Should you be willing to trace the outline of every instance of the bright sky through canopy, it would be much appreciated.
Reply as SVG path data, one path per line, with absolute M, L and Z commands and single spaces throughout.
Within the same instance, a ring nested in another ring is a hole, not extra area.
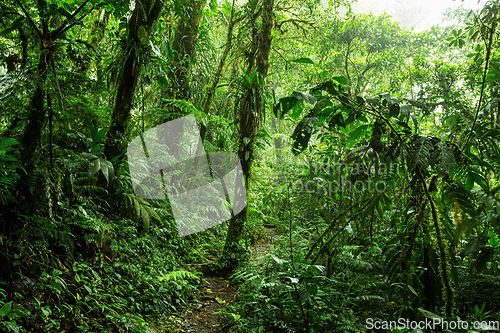
M 388 14 L 392 16 L 395 21 L 399 21 L 403 27 L 408 27 L 415 26 L 415 30 L 419 31 L 427 29 L 432 26 L 437 24 L 442 25 L 449 25 L 442 22 L 442 14 L 448 8 L 455 8 L 462 6 L 467 9 L 475 9 L 482 8 L 487 0 L 480 0 L 478 5 L 478 0 L 466 0 L 462 1 L 458 0 L 372 0 L 358 0 L 358 2 L 353 4 L 353 11 L 356 13 L 362 12 L 366 13 L 371 12 L 375 14 L 379 14 L 385 11 Z

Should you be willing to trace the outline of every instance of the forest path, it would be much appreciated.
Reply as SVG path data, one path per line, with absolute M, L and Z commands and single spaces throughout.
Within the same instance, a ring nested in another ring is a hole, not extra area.
M 209 273 L 205 273 L 202 279 L 202 287 L 200 288 L 196 297 L 198 302 L 183 310 L 176 316 L 180 319 L 175 323 L 176 332 L 191 333 L 222 333 L 227 332 L 230 328 L 222 310 L 235 301 L 236 295 L 238 288 L 237 284 L 226 277 L 210 275 Z M 251 248 L 251 261 L 255 262 L 257 258 L 269 252 L 270 247 L 276 234 L 273 226 L 266 226 L 265 229 L 264 237 Z

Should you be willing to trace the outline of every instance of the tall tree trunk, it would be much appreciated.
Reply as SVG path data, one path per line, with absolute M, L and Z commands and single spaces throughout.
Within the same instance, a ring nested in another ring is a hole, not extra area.
M 232 4 L 230 20 L 228 28 L 226 42 L 223 53 L 219 61 L 218 67 L 212 78 L 212 83 L 207 90 L 207 96 L 205 102 L 204 109 L 204 113 L 208 114 L 210 107 L 212 103 L 216 88 L 222 75 L 226 60 L 232 47 L 233 30 L 235 23 L 234 15 L 235 11 L 235 0 L 233 0 Z
M 28 121 L 21 139 L 22 152 L 21 153 L 21 160 L 26 164 L 28 172 L 34 169 L 35 162 L 35 152 L 40 143 L 43 124 L 44 123 L 46 110 L 44 106 L 45 98 L 45 85 L 48 70 L 47 65 L 49 62 L 50 57 L 48 52 L 52 50 L 44 50 L 42 46 L 42 49 L 37 69 L 38 73 L 36 80 L 35 78 L 36 86 L 35 91 L 31 99 L 29 108 Z
M 170 80 L 170 88 L 168 92 L 168 97 L 172 99 L 180 99 L 187 100 L 189 97 L 189 75 L 192 61 L 194 54 L 199 27 L 202 19 L 204 10 L 208 0 L 188 0 L 184 6 L 185 14 L 181 17 L 172 42 L 172 48 L 174 59 L 171 72 L 169 76 Z M 164 119 L 167 121 L 172 119 Z
M 146 38 L 150 34 L 152 26 L 159 16 L 163 6 L 163 0 L 137 0 L 131 16 L 128 23 L 128 35 L 124 52 L 124 64 L 121 70 L 117 87 L 110 128 L 107 134 L 104 150 L 108 159 L 111 160 L 124 156 L 126 143 L 125 132 L 128 126 L 133 102 L 134 95 L 141 69 L 141 61 L 137 56 L 137 49 L 146 46 L 142 44 L 138 34 L 141 29 L 146 33 Z M 142 33 L 143 41 L 144 41 L 144 33 Z
M 254 94 L 262 93 L 263 81 L 269 69 L 269 58 L 272 41 L 272 33 L 274 18 L 274 0 L 263 0 L 261 14 L 261 22 L 260 33 L 253 33 L 253 38 L 251 51 L 256 50 L 256 53 L 249 53 L 247 75 L 251 75 L 255 68 L 260 79 L 257 85 L 257 89 L 252 89 L 247 91 L 240 102 L 243 107 L 240 110 L 240 134 L 238 154 L 241 163 L 244 176 L 247 193 L 248 194 L 251 172 L 251 166 L 254 150 L 254 140 L 257 133 L 262 110 L 265 106 L 261 97 Z M 223 257 L 230 258 L 232 257 L 227 255 L 235 251 L 241 238 L 244 225 L 247 219 L 247 208 L 245 207 L 239 214 L 230 220 L 228 231 L 226 239 Z M 238 263 L 233 261 L 227 263 L 231 269 Z
M 168 74 L 170 83 L 169 87 L 165 95 L 170 99 L 189 100 L 189 83 L 190 69 L 195 52 L 195 48 L 198 32 L 206 5 L 208 0 L 186 0 L 183 7 L 184 13 L 178 23 L 172 44 L 172 49 L 174 57 L 173 63 Z M 164 107 L 169 111 L 166 116 L 162 119 L 162 123 L 168 122 L 185 114 L 184 110 L 178 107 L 164 104 Z M 179 147 L 178 142 L 171 142 L 171 149 L 169 153 L 178 159 L 181 153 L 177 148 Z M 176 131 L 182 133 L 183 129 L 182 124 L 176 124 Z M 159 137 L 160 142 L 165 138 Z M 204 137 L 201 138 L 203 143 Z
M 91 36 L 89 42 L 92 47 L 97 51 L 101 43 L 105 36 L 106 29 L 109 19 L 110 12 L 106 11 L 102 9 L 99 14 L 97 18 L 94 20 L 92 28 L 90 35 Z M 102 65 L 100 56 L 98 56 L 96 62 L 96 72 L 97 80 L 100 81 L 102 80 Z M 92 59 L 88 59 L 88 61 L 85 65 L 84 72 L 87 72 L 92 63 Z

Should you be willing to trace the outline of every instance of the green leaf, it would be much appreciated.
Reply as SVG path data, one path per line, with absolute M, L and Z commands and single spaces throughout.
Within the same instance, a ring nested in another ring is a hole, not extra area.
M 85 153 L 81 153 L 80 156 L 81 156 L 89 160 L 90 161 L 92 161 L 99 158 L 95 155 L 90 153 L 83 152 Z
M 391 104 L 389 108 L 389 117 L 395 117 L 399 115 L 400 113 L 400 106 L 397 104 Z
M 313 60 L 310 59 L 310 58 L 304 57 L 306 58 L 300 58 L 292 60 L 290 61 L 293 62 L 303 64 L 314 64 Z
M 312 95 L 299 91 L 294 91 L 293 93 L 296 99 L 300 101 L 301 100 L 302 100 L 309 104 L 314 104 L 317 100 L 317 98 Z
M 276 117 L 281 118 L 297 105 L 299 101 L 295 96 L 288 96 L 290 97 L 285 97 L 280 99 L 278 103 L 274 106 L 273 111 Z
M 150 224 L 150 217 L 148 213 L 144 207 L 142 205 L 141 208 L 141 216 L 143 224 L 143 226 L 146 232 L 149 232 Z
M 388 104 L 392 104 L 392 99 L 389 92 L 384 92 L 386 93 L 383 93 L 379 95 L 381 99 L 385 100 Z
M 414 124 L 415 128 L 415 133 L 418 133 L 418 128 L 419 130 L 418 123 L 416 116 L 412 113 L 411 115 L 410 113 L 410 116 Z
M 467 176 L 466 183 L 464 185 L 464 189 L 468 192 L 470 192 L 472 189 L 474 185 L 474 180 L 470 173 L 470 171 Z
M 167 89 L 169 87 L 169 83 L 168 79 L 165 75 L 161 74 L 160 73 L 159 80 L 159 84 L 162 89 Z
M 418 294 L 415 290 L 411 285 L 408 285 L 408 289 L 416 296 L 418 297 Z
M 108 184 L 110 180 L 111 179 L 112 179 L 114 175 L 114 168 L 111 162 L 107 160 L 103 159 L 99 159 L 100 166 L 100 170 L 101 170 Z
M 93 162 L 93 163 L 89 169 L 88 173 L 88 177 L 90 178 L 94 176 L 101 168 L 101 164 L 99 159 L 95 159 Z
M 412 170 L 417 166 L 422 170 L 424 170 L 428 168 L 430 164 L 431 152 L 433 148 L 432 141 L 426 137 L 419 137 L 411 148 L 409 154 L 409 169 Z
M 329 123 L 329 126 L 332 127 L 337 126 L 338 128 L 340 127 L 344 127 L 344 129 L 346 125 L 342 114 L 343 113 L 339 112 L 332 117 Z
M 0 309 L 0 318 L 2 318 L 7 315 L 11 311 L 12 307 L 12 301 L 9 302 L 4 304 Z
M 403 127 L 411 132 L 411 128 L 410 127 L 406 122 L 400 121 L 398 122 L 397 123 L 397 124 Z
M 291 115 L 292 120 L 293 119 L 297 119 L 301 114 L 303 110 L 303 104 L 301 103 L 296 103 L 293 107 L 292 109 L 293 111 Z
M 144 26 L 141 25 L 138 29 L 137 34 L 139 40 L 143 46 L 147 45 L 149 42 L 149 35 Z
M 0 32 L 0 37 L 1 37 L 8 34 L 13 31 L 18 29 L 18 28 L 22 27 L 22 24 L 23 18 L 19 18 L 15 20 L 10 27 Z
M 482 175 L 478 173 L 473 170 L 469 170 L 469 177 L 485 191 L 489 190 L 488 189 L 488 182 Z
M 96 143 L 102 140 L 102 139 L 105 135 L 107 130 L 104 128 L 100 129 L 93 126 L 91 126 L 90 129 L 90 133 L 93 143 Z
M 322 83 L 311 89 L 309 93 L 314 94 L 319 91 L 325 91 L 332 95 L 336 95 L 338 94 L 338 90 L 334 86 L 332 81 L 326 81 Z
M 295 129 L 293 135 L 292 133 L 292 138 L 294 141 L 292 152 L 296 155 L 303 151 L 307 146 L 311 136 L 315 124 L 320 120 L 316 117 L 305 116 L 299 123 Z
M 144 209 L 148 212 L 149 215 L 156 219 L 156 220 L 161 221 L 161 219 L 157 212 L 152 209 L 153 208 L 148 205 L 143 205 Z
M 347 148 L 352 148 L 357 141 L 363 136 L 365 135 L 369 127 L 370 126 L 366 124 L 358 127 L 353 131 L 351 132 L 346 144 Z
M 338 77 L 333 77 L 332 79 L 343 85 L 348 85 L 348 81 L 346 77 L 342 76 L 336 76 Z
M 422 308 L 418 308 L 418 309 L 422 314 L 424 317 L 432 319 L 438 319 L 442 320 L 442 317 L 432 312 L 426 310 Z
M 173 54 L 173 52 L 171 48 L 170 42 L 167 41 L 166 44 L 167 52 L 167 56 L 170 62 L 171 60 L 171 63 L 174 59 Z

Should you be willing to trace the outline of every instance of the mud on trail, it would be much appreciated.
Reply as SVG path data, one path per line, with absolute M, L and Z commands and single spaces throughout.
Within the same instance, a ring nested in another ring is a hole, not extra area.
M 202 279 L 202 286 L 199 290 L 196 296 L 197 302 L 189 307 L 185 308 L 176 315 L 175 332 L 190 333 L 224 333 L 229 331 L 230 327 L 227 320 L 224 315 L 224 309 L 235 301 L 238 285 L 226 276 L 216 276 L 207 271 Z M 256 262 L 257 258 L 269 252 L 270 244 L 272 244 L 275 233 L 274 226 L 265 227 L 265 238 L 260 242 L 251 248 L 251 261 Z
M 176 332 L 197 332 L 195 333 L 227 332 L 230 328 L 221 311 L 235 300 L 237 289 L 237 285 L 225 277 L 215 276 L 207 276 L 202 279 L 202 285 L 197 296 L 198 302 L 190 307 L 183 310 L 178 316 L 180 320 L 176 322 Z

